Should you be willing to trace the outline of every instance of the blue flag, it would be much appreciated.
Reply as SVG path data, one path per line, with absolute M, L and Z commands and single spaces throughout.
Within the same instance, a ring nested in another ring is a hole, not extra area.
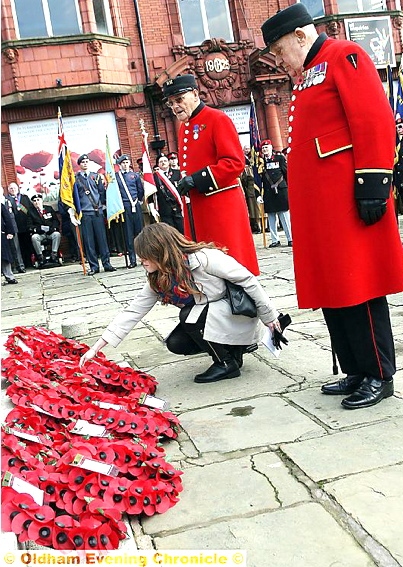
M 259 166 L 261 161 L 260 154 L 260 139 L 257 120 L 255 105 L 252 93 L 251 94 L 250 119 L 249 118 L 250 140 L 250 149 L 251 151 L 250 164 L 252 168 L 255 184 L 260 191 L 262 187 L 262 181 L 261 177 L 259 173 Z
M 108 136 L 106 136 L 105 168 L 105 175 L 107 183 L 106 196 L 106 208 L 108 225 L 109 227 L 112 220 L 123 220 L 124 207 L 119 187 L 116 178 L 114 167 L 112 161 L 109 145 Z

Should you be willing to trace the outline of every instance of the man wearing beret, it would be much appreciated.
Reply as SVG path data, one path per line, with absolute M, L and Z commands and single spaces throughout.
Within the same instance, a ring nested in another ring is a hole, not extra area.
M 108 246 L 103 212 L 103 208 L 106 202 L 106 195 L 104 185 L 100 175 L 89 171 L 89 156 L 86 154 L 81 154 L 77 160 L 80 170 L 76 175 L 76 181 L 75 183 L 79 196 L 82 214 L 81 220 L 82 234 L 86 257 L 90 267 L 88 275 L 93 275 L 100 272 L 99 266 L 98 253 L 105 271 L 110 272 L 117 271 L 110 263 L 110 254 Z
M 347 375 L 342 380 L 321 386 L 323 394 L 347 396 L 342 400 L 342 406 L 348 409 L 362 408 L 374 405 L 393 394 L 393 376 L 395 372 L 395 353 L 386 295 L 403 291 L 403 254 L 391 196 L 391 189 L 395 136 L 393 115 L 375 67 L 366 52 L 354 42 L 329 39 L 324 33 L 318 36 L 312 19 L 303 4 L 297 3 L 277 13 L 263 24 L 262 31 L 267 50 L 275 55 L 277 64 L 287 71 L 294 83 L 289 112 L 288 186 L 293 236 L 294 267 L 299 308 L 321 308 L 342 370 Z
M 163 94 L 169 107 L 181 123 L 179 133 L 179 160 L 183 177 L 178 186 L 179 193 L 190 200 L 190 207 L 185 207 L 185 234 L 190 237 L 199 241 L 213 241 L 218 245 L 228 248 L 230 254 L 256 275 L 259 271 L 256 254 L 245 199 L 239 178 L 244 168 L 245 160 L 237 132 L 231 119 L 222 111 L 208 107 L 201 101 L 194 76 L 190 74 L 176 77 L 165 82 L 163 86 Z
M 129 268 L 133 268 L 137 265 L 134 247 L 134 239 L 141 231 L 143 227 L 143 218 L 141 204 L 144 198 L 144 191 L 140 175 L 130 169 L 131 162 L 129 156 L 125 154 L 116 159 L 121 171 L 117 173 L 116 178 L 122 198 L 125 211 L 124 214 L 124 229 L 127 249 L 129 254 Z

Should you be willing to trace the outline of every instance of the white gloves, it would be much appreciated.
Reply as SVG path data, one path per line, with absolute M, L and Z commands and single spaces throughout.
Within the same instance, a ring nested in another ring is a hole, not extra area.
M 68 211 L 68 213 L 70 217 L 71 223 L 75 226 L 77 226 L 81 224 L 80 220 L 75 217 L 74 209 L 73 208 L 69 208 Z
M 263 197 L 259 196 L 256 198 L 258 205 L 259 203 L 259 205 L 264 203 Z
M 160 217 L 159 213 L 156 209 L 154 203 L 149 203 L 148 205 L 150 213 L 151 213 L 155 221 L 156 222 L 160 222 Z

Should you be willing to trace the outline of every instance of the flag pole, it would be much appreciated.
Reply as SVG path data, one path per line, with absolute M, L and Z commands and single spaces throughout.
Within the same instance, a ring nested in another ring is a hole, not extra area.
M 255 172 L 258 176 L 258 160 L 260 153 L 260 136 L 257 118 L 256 109 L 253 93 L 251 91 L 250 95 L 251 103 L 251 111 L 250 128 L 255 128 L 255 134 L 253 137 L 253 143 L 250 144 L 251 148 L 251 152 L 253 152 L 253 157 L 252 170 L 254 170 L 254 177 L 256 183 Z M 263 242 L 263 246 L 266 247 L 267 243 L 266 237 L 264 204 L 259 204 L 259 208 L 261 223 Z M 255 183 L 260 192 L 263 188 L 263 185 L 261 188 Z M 255 148 L 258 147 L 258 154 L 256 155 Z M 252 115 L 253 117 L 253 125 L 252 122 Z
M 79 251 L 80 255 L 81 264 L 83 269 L 83 274 L 86 275 L 85 259 L 82 246 L 82 243 L 80 231 L 78 226 L 75 226 L 76 236 Z
M 120 232 L 123 245 L 125 261 L 126 268 L 128 268 L 129 264 L 128 259 L 128 251 L 127 247 L 126 240 L 123 228 L 123 221 L 124 223 L 123 215 L 120 215 L 120 219 L 116 219 L 120 226 Z
M 156 195 L 157 191 L 154 175 L 151 170 L 151 166 L 149 157 L 148 146 L 148 134 L 145 129 L 145 123 L 144 119 L 139 119 L 140 130 L 142 137 L 143 171 L 144 195 L 144 199 L 146 199 L 146 205 L 150 219 L 154 219 L 154 222 L 160 222 L 159 215 L 156 219 L 153 214 L 150 207 L 151 203 L 148 202 L 148 198 L 152 195 Z M 146 194 L 146 187 L 148 187 L 150 183 L 154 186 L 155 190 L 150 194 Z M 149 176 L 145 170 L 145 166 L 149 167 L 151 176 Z M 154 202 L 152 206 L 156 207 L 156 204 L 154 196 L 153 197 Z M 144 165 L 144 158 L 146 158 L 147 163 Z

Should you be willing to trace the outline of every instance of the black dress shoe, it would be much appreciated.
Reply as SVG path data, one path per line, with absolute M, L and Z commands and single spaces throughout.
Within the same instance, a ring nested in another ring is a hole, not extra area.
M 17 269 L 18 273 L 26 273 L 26 268 L 24 267 L 18 267 Z
M 16 284 L 19 282 L 14 278 L 15 279 L 7 278 L 6 278 L 7 283 L 10 284 Z
M 347 409 L 357 409 L 372 406 L 378 403 L 383 399 L 393 395 L 394 391 L 393 379 L 387 380 L 383 380 L 372 377 L 365 377 L 361 384 L 352 395 L 342 400 L 341 405 Z
M 281 244 L 279 240 L 278 242 L 274 242 L 269 245 L 269 248 L 273 248 L 281 246 Z
M 117 270 L 118 269 L 109 264 L 104 267 L 104 271 L 107 272 L 113 272 Z
M 97 273 L 99 273 L 100 270 L 98 269 L 92 269 L 88 271 L 87 274 L 87 275 L 91 276 Z
M 137 263 L 130 263 L 128 266 L 129 270 L 130 269 L 137 267 Z
M 322 393 L 330 395 L 346 395 L 351 394 L 357 390 L 364 378 L 364 376 L 360 375 L 347 375 L 346 378 L 328 384 L 322 385 L 321 389 Z
M 196 375 L 194 379 L 195 383 L 206 383 L 218 381 L 220 380 L 234 378 L 240 376 L 240 372 L 239 367 L 235 359 L 231 359 L 224 362 L 215 362 L 203 373 Z

